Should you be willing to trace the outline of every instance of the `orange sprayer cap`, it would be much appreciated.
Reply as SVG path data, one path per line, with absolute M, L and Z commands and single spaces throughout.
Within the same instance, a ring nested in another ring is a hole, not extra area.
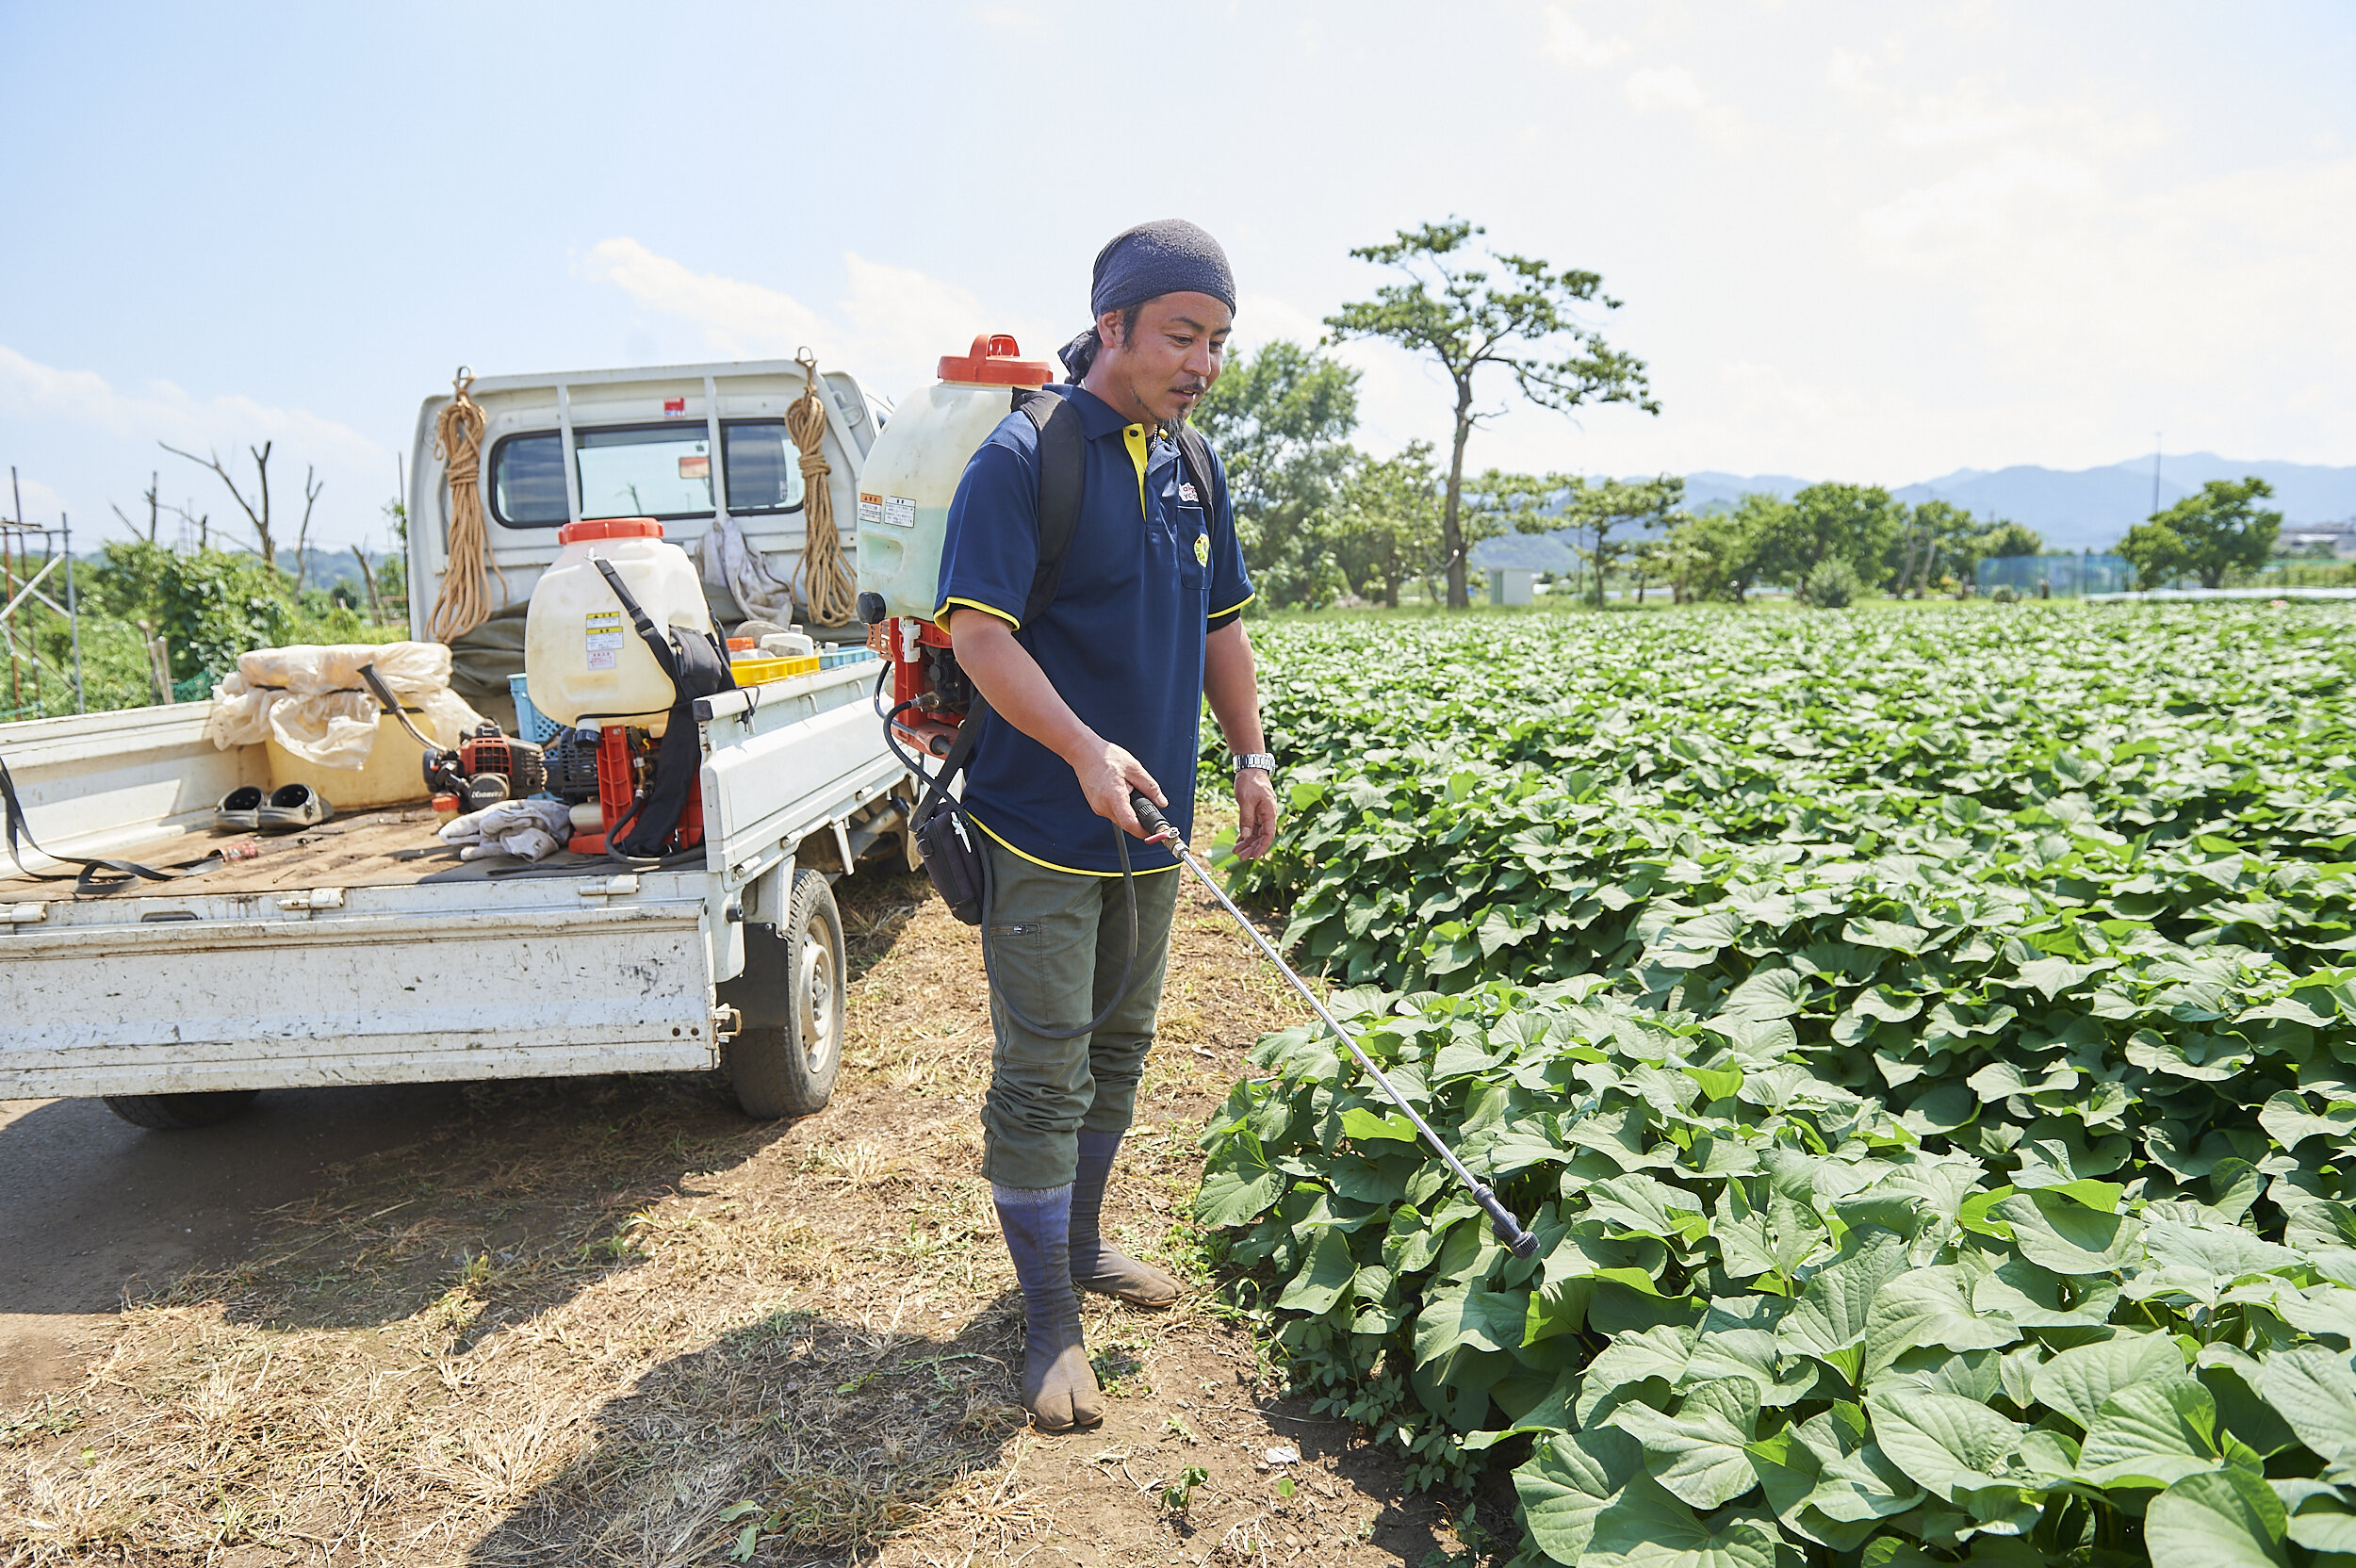
M 947 355 L 939 360 L 938 374 L 942 381 L 992 385 L 1041 386 L 1051 379 L 1051 368 L 1044 362 L 1020 359 L 1020 347 L 1012 335 L 1001 334 L 976 335 L 967 356 Z

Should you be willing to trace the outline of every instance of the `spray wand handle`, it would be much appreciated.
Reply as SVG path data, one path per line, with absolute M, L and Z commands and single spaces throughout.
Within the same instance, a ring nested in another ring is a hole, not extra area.
M 1178 842 L 1178 836 L 1160 808 L 1148 797 L 1140 792 L 1131 790 L 1129 798 L 1131 807 L 1140 825 L 1145 827 L 1148 841 Z

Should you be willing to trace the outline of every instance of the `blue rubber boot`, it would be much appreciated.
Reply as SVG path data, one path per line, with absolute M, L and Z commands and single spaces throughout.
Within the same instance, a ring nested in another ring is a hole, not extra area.
M 1072 1209 L 1072 1186 L 1039 1189 L 1013 1188 L 992 1184 L 993 1204 L 1023 1293 L 1025 1312 L 1025 1355 L 1021 1383 L 1022 1400 L 1039 1430 L 1053 1433 L 1099 1425 L 1103 1417 L 1101 1392 L 1083 1345 L 1078 1306 L 1071 1268 L 1068 1236 Z
M 1083 1130 L 1078 1135 L 1078 1163 L 1072 1193 L 1068 1247 L 1072 1280 L 1078 1287 L 1115 1297 L 1132 1305 L 1158 1311 L 1174 1305 L 1183 1290 L 1177 1279 L 1125 1254 L 1104 1242 L 1100 1233 L 1101 1212 L 1110 1172 L 1123 1135 Z

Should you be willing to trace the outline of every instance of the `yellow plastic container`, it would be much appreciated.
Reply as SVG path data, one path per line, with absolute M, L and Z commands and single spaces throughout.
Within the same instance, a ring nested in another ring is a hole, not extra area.
M 376 737 L 364 765 L 358 769 L 323 766 L 297 757 L 270 739 L 264 741 L 271 791 L 295 783 L 308 784 L 340 814 L 426 801 L 431 797 L 423 776 L 420 748 L 390 714 L 380 716 Z
M 808 656 L 731 660 L 730 669 L 736 683 L 741 687 L 757 685 L 816 672 L 821 668 L 821 658 L 815 654 Z

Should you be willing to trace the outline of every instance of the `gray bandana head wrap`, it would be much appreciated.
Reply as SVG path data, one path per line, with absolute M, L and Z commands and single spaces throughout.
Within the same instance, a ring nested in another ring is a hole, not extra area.
M 1165 220 L 1139 224 L 1117 236 L 1101 250 L 1094 263 L 1090 306 L 1092 318 L 1130 307 L 1168 293 L 1195 292 L 1213 297 L 1235 312 L 1237 296 L 1232 270 L 1221 247 L 1206 231 L 1184 220 Z M 1085 375 L 1099 345 L 1093 326 L 1058 351 L 1074 382 Z

